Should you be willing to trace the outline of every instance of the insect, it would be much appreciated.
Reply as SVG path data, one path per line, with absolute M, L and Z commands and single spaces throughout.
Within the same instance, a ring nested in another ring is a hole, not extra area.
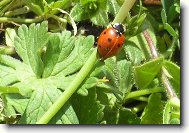
M 97 46 L 98 52 L 100 56 L 103 60 L 107 58 L 111 57 L 115 55 L 120 51 L 125 40 L 125 38 L 123 34 L 124 33 L 124 29 L 123 25 L 119 23 L 116 23 L 114 24 L 110 27 L 102 31 L 102 32 L 98 38 L 97 42 Z

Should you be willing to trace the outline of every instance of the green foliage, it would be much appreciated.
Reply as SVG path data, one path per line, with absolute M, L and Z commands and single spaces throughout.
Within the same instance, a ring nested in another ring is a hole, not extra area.
M 179 107 L 172 106 L 174 105 L 170 103 L 172 102 L 170 101 L 177 103 L 177 100 L 175 99 L 170 99 L 166 104 L 164 109 L 163 112 L 163 123 L 166 124 L 180 124 L 180 111 Z
M 24 112 L 18 111 L 24 115 L 21 118 L 20 123 L 28 123 L 33 124 L 44 114 L 57 98 L 61 93 L 61 92 L 58 88 L 64 89 L 70 82 L 74 77 L 76 75 L 69 75 L 75 73 L 79 70 L 84 63 L 87 58 L 91 53 L 94 40 L 92 36 L 84 37 L 83 36 L 77 37 L 71 37 L 71 33 L 66 31 L 61 34 L 49 34 L 47 31 L 47 22 L 45 22 L 36 25 L 32 24 L 29 28 L 24 25 L 19 28 L 18 33 L 15 39 L 15 46 L 16 50 L 19 55 L 23 60 L 23 63 L 11 57 L 5 55 L 1 55 L 1 64 L 2 72 L 1 76 L 7 76 L 7 78 L 1 78 L 2 82 L 1 83 L 1 93 L 17 93 L 22 95 L 22 99 L 27 99 L 28 103 L 23 105 L 22 103 L 14 102 L 8 103 L 14 99 L 9 98 L 6 108 L 5 115 L 11 116 L 16 114 L 12 107 L 24 106 L 25 110 Z M 78 120 L 74 111 L 71 105 L 67 105 L 61 109 L 61 113 L 58 113 L 53 120 L 55 123 L 74 124 L 78 123 Z M 50 56 L 52 52 L 56 53 L 55 56 Z M 37 73 L 40 69 L 43 75 Z M 11 85 L 13 87 L 2 87 L 7 85 Z M 62 120 L 57 119 L 61 116 Z M 49 35 L 51 40 L 48 40 Z M 29 100 L 27 97 L 24 96 L 29 96 Z M 22 75 L 18 74 L 22 72 Z M 46 49 L 44 52 L 44 47 Z M 70 115 L 70 110 L 72 112 Z M 41 67 L 44 66 L 44 69 Z M 67 118 L 65 121 L 65 117 Z
M 79 4 L 78 2 L 73 8 L 70 13 L 71 15 L 75 21 L 80 21 L 88 19 L 90 19 L 92 23 L 96 24 L 97 25 L 103 25 L 103 26 L 107 25 L 109 21 L 108 20 L 108 16 L 106 8 L 107 8 L 107 0 L 100 0 L 102 1 L 94 0 L 88 0 L 90 1 L 85 0 L 81 0 Z
M 169 61 L 164 61 L 163 66 L 163 68 L 167 77 L 168 77 L 170 82 L 173 87 L 173 88 L 177 94 L 177 96 L 180 96 L 180 67 L 173 63 Z
M 156 59 L 155 59 L 148 62 L 140 66 L 135 67 L 135 79 L 138 87 L 140 88 L 144 88 L 148 86 L 153 80 L 155 77 L 160 71 L 162 66 L 163 60 L 163 58 L 161 57 Z
M 41 27 L 39 24 L 35 26 L 34 24 L 30 25 L 30 26 L 28 29 L 24 24 L 18 31 L 18 36 L 15 37 L 15 48 L 17 52 L 20 56 L 25 64 L 27 64 L 31 66 L 33 71 L 36 75 L 37 78 L 41 77 L 43 69 L 44 69 L 44 65 L 41 58 L 40 59 L 42 51 L 42 50 L 44 46 L 48 41 L 49 34 L 47 32 L 47 23 L 45 22 L 41 24 Z
M 82 96 L 76 95 L 78 96 L 73 97 L 73 107 L 75 110 L 79 120 L 80 125 L 81 124 L 95 124 L 99 123 L 102 119 L 103 115 L 103 111 L 104 107 L 97 99 L 97 95 L 95 91 L 95 89 L 90 89 L 89 94 L 88 92 L 88 96 Z
M 161 95 L 162 94 L 157 93 L 153 94 L 149 97 L 148 104 L 145 108 L 141 118 L 141 124 L 162 124 L 163 121 L 162 117 L 163 119 L 163 112 L 164 104 L 161 100 Z
M 180 98 L 182 98 L 180 84 L 180 59 L 177 54 L 180 54 L 180 26 L 179 22 L 180 8 L 179 0 L 161 0 L 162 6 L 143 5 L 142 0 L 136 2 L 126 17 L 122 22 L 126 30 L 124 34 L 126 40 L 119 54 L 105 60 L 100 60 L 98 55 L 96 55 L 97 48 L 94 47 L 96 35 L 100 35 L 101 27 L 108 27 L 116 16 L 120 16 L 119 12 L 124 0 L 38 0 L 2 0 L 0 3 L 0 23 L 3 23 L 0 30 L 0 113 L 0 122 L 10 124 L 31 124 L 40 123 L 42 118 L 46 116 L 51 119 L 45 123 L 52 124 L 180 124 Z M 62 94 L 65 101 L 64 105 L 60 105 L 60 109 L 54 108 L 48 112 L 53 106 L 58 101 L 62 98 Z M 144 31 L 148 32 L 152 41 L 150 45 L 145 38 Z M 77 86 L 73 93 L 69 90 L 70 86 Z M 154 50 L 158 53 L 158 57 L 152 59 Z M 173 96 L 168 95 L 170 90 L 174 94 Z M 91 69 L 90 73 L 83 73 Z M 162 76 L 162 72 L 166 79 L 166 81 Z M 5 35 L 1 34 L 5 30 Z M 128 8 L 132 5 L 127 4 Z M 127 14 L 123 11 L 121 14 Z M 20 23 L 20 26 L 14 26 Z M 77 76 L 79 80 L 75 80 Z M 77 34 L 77 27 L 79 32 Z M 95 64 L 94 66 L 88 64 Z

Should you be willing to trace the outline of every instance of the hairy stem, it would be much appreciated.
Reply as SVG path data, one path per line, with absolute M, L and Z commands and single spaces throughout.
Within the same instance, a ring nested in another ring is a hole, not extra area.
M 154 45 L 154 43 L 152 39 L 147 31 L 144 31 L 143 33 L 146 40 L 151 51 L 152 56 L 153 58 L 157 58 L 158 57 L 158 53 Z
M 161 76 L 162 82 L 166 90 L 167 96 L 169 99 L 174 98 L 172 97 L 177 97 L 177 96 L 174 91 L 168 79 L 165 74 L 164 70 L 162 70 Z M 143 33 L 149 47 L 152 55 L 152 58 L 156 58 L 158 57 L 158 53 L 155 47 L 154 42 L 153 42 L 151 37 L 147 31 L 144 31 Z
M 41 118 L 36 124 L 47 124 L 51 119 L 62 107 L 68 100 L 72 95 L 78 88 L 83 81 L 89 73 L 97 61 L 98 57 L 97 59 L 97 51 L 96 48 L 85 64 L 78 73 L 75 78 L 70 85 L 61 95 L 57 101 L 56 99 L 56 101 L 49 109 Z
M 162 70 L 162 76 L 161 74 L 162 78 L 161 76 L 162 80 L 162 81 L 166 89 L 166 91 L 168 98 L 172 98 L 177 96 L 176 95 L 173 89 L 172 88 L 172 87 L 168 79 L 165 74 L 164 70 Z

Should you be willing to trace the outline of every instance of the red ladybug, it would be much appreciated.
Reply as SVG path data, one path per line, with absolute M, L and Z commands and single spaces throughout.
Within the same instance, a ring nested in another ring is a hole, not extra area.
M 113 27 L 108 28 L 103 31 L 102 32 L 99 37 L 97 41 L 97 44 L 98 52 L 100 55 L 100 56 L 103 60 L 107 58 L 111 57 L 115 55 L 120 51 L 125 40 L 125 38 L 123 34 L 124 33 L 124 29 L 123 25 L 119 23 L 116 23 L 111 26 Z

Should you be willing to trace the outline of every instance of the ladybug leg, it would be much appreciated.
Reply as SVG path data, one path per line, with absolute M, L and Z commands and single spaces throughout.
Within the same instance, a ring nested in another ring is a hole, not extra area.
M 95 40 L 95 42 L 93 46 L 94 48 L 97 47 L 97 41 L 99 37 L 96 37 Z
M 94 48 L 97 47 L 97 42 L 95 42 L 93 46 Z

